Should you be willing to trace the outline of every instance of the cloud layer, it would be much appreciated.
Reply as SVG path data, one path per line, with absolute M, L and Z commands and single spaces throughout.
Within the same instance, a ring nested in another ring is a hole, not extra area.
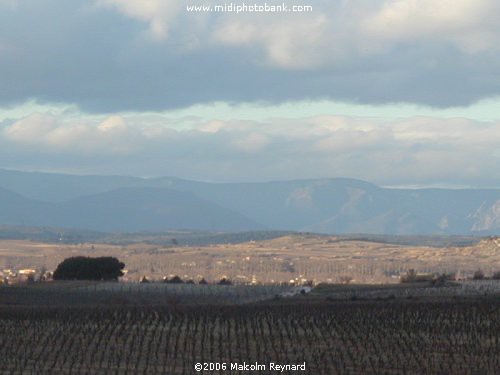
M 361 103 L 411 102 L 441 107 L 467 104 L 500 94 L 500 48 L 497 42 L 500 38 L 499 3 L 494 0 L 445 0 L 437 2 L 432 0 L 306 1 L 301 5 L 313 5 L 313 11 L 308 13 L 195 13 L 186 11 L 186 5 L 223 5 L 221 1 L 188 0 L 101 0 L 45 1 L 12 0 L 0 2 L 0 107 L 33 99 L 42 102 L 77 104 L 86 111 L 111 112 L 121 110 L 158 110 L 221 101 L 235 103 L 248 101 L 273 103 L 293 100 L 330 98 L 336 100 Z
M 483 186 L 497 186 L 500 182 L 498 140 L 500 136 L 500 124 L 496 122 L 480 122 L 462 119 L 440 119 L 425 117 L 417 117 L 388 122 L 379 119 L 324 116 L 301 119 L 276 119 L 265 122 L 245 121 L 208 121 L 191 119 L 192 128 L 176 131 L 176 124 L 165 118 L 145 119 L 113 116 L 97 121 L 66 120 L 45 114 L 34 114 L 4 125 L 0 130 L 0 159 L 4 161 L 4 167 L 36 170 L 45 169 L 86 173 L 113 173 L 151 176 L 166 175 L 213 181 L 245 181 L 344 176 L 359 178 L 382 184 L 430 185 L 435 184 Z
M 307 117 L 303 113 L 283 114 L 269 120 L 229 120 L 220 113 L 206 114 L 214 102 L 235 106 L 243 102 L 249 108 L 276 108 L 277 103 L 345 102 L 348 106 L 410 103 L 412 109 L 422 104 L 451 111 L 482 99 L 500 99 L 500 3 L 495 0 L 376 0 L 364 1 L 290 0 L 289 5 L 313 5 L 312 13 L 188 13 L 186 5 L 223 5 L 222 0 L 71 0 L 5 0 L 0 2 L 0 133 L 0 167 L 66 171 L 82 173 L 113 173 L 143 175 L 169 175 L 204 180 L 242 181 L 337 176 L 356 177 L 383 184 L 499 186 L 499 158 L 500 121 L 484 122 L 457 118 L 447 119 L 406 115 L 400 120 L 342 116 L 319 116 L 324 110 Z M 193 106 L 204 107 L 203 119 L 189 113 L 190 118 L 175 117 L 167 110 Z M 54 110 L 4 111 L 26 101 L 38 108 L 59 108 Z M 258 118 L 242 115 L 238 118 Z

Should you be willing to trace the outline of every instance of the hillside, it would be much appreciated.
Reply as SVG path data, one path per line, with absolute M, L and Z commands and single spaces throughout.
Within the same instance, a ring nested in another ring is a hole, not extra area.
M 55 207 L 49 203 L 33 200 L 16 193 L 0 187 L 0 224 L 11 224 L 33 226 L 39 226 L 47 223 L 46 219 L 52 215 Z
M 242 215 L 202 199 L 191 193 L 159 188 L 145 188 L 139 189 L 125 188 L 74 199 L 63 203 L 54 203 L 32 200 L 4 189 L 0 189 L 0 224 L 23 226 L 33 226 L 71 228 L 100 231 L 117 232 L 164 231 L 171 229 L 202 230 L 211 231 L 236 231 L 258 229 L 263 229 L 263 226 L 258 224 Z
M 253 183 L 205 183 L 172 178 L 143 178 L 120 176 L 80 176 L 0 170 L 0 196 L 4 196 L 0 224 L 19 225 L 58 226 L 105 231 L 152 231 L 174 229 L 186 229 L 228 231 L 242 231 L 258 229 L 344 234 L 359 233 L 389 235 L 492 235 L 500 233 L 500 189 L 388 189 L 360 180 L 341 178 Z
M 127 279 L 137 281 L 144 275 L 158 280 L 169 275 L 178 275 L 186 279 L 204 277 L 208 280 L 218 280 L 224 275 L 241 282 L 248 282 L 253 279 L 261 282 L 282 281 L 287 282 L 292 279 L 313 279 L 319 282 L 338 282 L 342 276 L 351 276 L 355 283 L 398 283 L 400 275 L 413 268 L 420 272 L 445 273 L 456 273 L 458 277 L 470 277 L 479 268 L 488 276 L 500 270 L 500 238 L 485 239 L 471 246 L 451 247 L 411 246 L 372 242 L 354 239 L 350 240 L 335 236 L 323 236 L 300 234 L 290 234 L 272 239 L 234 244 L 223 244 L 200 246 L 188 246 L 169 243 L 164 245 L 148 243 L 113 244 L 96 242 L 75 244 L 26 241 L 0 240 L 0 269 L 13 268 L 46 268 L 52 271 L 65 257 L 78 255 L 91 256 L 115 256 L 125 263 L 128 270 Z
M 64 222 L 70 227 L 116 232 L 157 231 L 172 229 L 206 230 L 211 231 L 236 231 L 258 229 L 263 229 L 263 226 L 239 214 L 198 197 L 191 193 L 162 188 L 125 188 L 75 199 L 60 205 L 60 211 L 64 217 Z

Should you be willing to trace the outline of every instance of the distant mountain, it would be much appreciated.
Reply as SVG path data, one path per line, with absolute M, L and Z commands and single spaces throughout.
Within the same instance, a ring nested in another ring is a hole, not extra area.
M 342 178 L 315 180 L 283 181 L 279 182 L 234 184 L 212 184 L 188 182 L 182 180 L 165 178 L 154 180 L 155 183 L 169 184 L 172 188 L 192 191 L 199 196 L 241 213 L 273 229 L 307 231 L 326 233 L 414 234 L 494 234 L 500 232 L 500 190 L 466 189 L 395 189 L 381 188 L 373 184 L 359 180 Z
M 42 202 L 26 198 L 24 196 L 0 187 L 0 224 L 7 224 L 33 226 L 38 226 L 42 225 L 47 215 L 52 215 L 54 207 L 50 203 Z
M 265 229 L 265 227 L 237 213 L 202 199 L 189 192 L 184 192 L 161 188 L 124 188 L 107 192 L 74 199 L 64 203 L 53 203 L 30 200 L 0 187 L 0 224 L 9 225 L 58 227 L 115 232 L 162 231 L 170 229 L 177 229 L 215 231 L 237 231 Z
M 204 183 L 168 177 L 150 179 L 121 176 L 80 176 L 0 170 L 0 210 L 0 224 L 50 225 L 108 231 L 153 231 L 169 229 L 185 229 L 231 231 L 262 229 L 307 231 L 326 233 L 410 234 L 500 234 L 500 189 L 387 189 L 364 181 L 342 178 L 252 183 Z
M 305 230 L 316 231 L 315 224 L 327 219 L 333 214 L 338 212 L 349 199 L 349 189 L 370 190 L 378 190 L 377 186 L 363 181 L 341 178 L 318 180 L 283 181 L 259 183 L 211 184 L 189 183 L 185 181 L 167 178 L 155 180 L 155 183 L 169 183 L 172 188 L 192 191 L 199 196 L 241 213 L 272 228 L 284 230 Z
M 124 232 L 145 231 L 164 231 L 170 229 L 209 230 L 210 231 L 238 231 L 263 229 L 264 226 L 228 209 L 202 199 L 192 193 L 162 188 L 123 188 L 116 190 L 75 199 L 60 205 L 61 218 L 69 227 L 108 231 Z
M 16 192 L 24 196 L 32 199 L 53 202 L 62 202 L 82 196 L 100 193 L 126 187 L 145 187 L 149 186 L 147 180 L 135 177 L 121 176 L 104 176 L 90 175 L 84 176 L 48 173 L 13 171 L 0 169 L 0 187 Z

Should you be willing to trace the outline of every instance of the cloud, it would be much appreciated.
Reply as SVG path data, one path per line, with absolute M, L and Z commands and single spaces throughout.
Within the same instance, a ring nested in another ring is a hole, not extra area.
M 496 41 L 500 39 L 500 23 L 496 22 L 500 6 L 495 0 L 474 1 L 470 0 L 443 1 L 417 0 L 332 1 L 318 0 L 310 3 L 314 11 L 306 13 L 193 13 L 186 10 L 185 5 L 199 4 L 195 1 L 167 0 L 106 0 L 40 1 L 18 0 L 1 3 L 0 62 L 0 107 L 33 100 L 43 103 L 59 103 L 74 104 L 86 111 L 97 113 L 172 109 L 202 103 L 224 102 L 235 104 L 243 102 L 280 103 L 289 101 L 330 99 L 338 101 L 373 104 L 406 102 L 441 107 L 465 106 L 484 98 L 500 96 L 500 50 Z M 210 5 L 223 4 L 215 0 Z
M 161 40 L 167 39 L 169 33 L 170 25 L 178 14 L 184 1 L 180 0 L 149 0 L 145 1 L 127 0 L 98 0 L 96 4 L 103 6 L 111 7 L 116 9 L 120 12 L 129 17 L 148 23 L 150 35 L 154 38 Z
M 430 0 L 398 0 L 387 2 L 369 17 L 364 23 L 367 34 L 371 35 L 374 39 L 392 44 L 399 43 L 425 42 L 430 43 L 438 41 L 449 43 L 467 53 L 475 53 L 490 50 L 498 50 L 498 43 L 494 42 L 500 33 L 500 29 L 496 15 L 500 9 L 498 2 L 491 0 L 478 1 L 468 0 L 447 0 L 438 2 Z
M 500 4 L 494 0 L 475 1 L 471 0 L 446 0 L 437 2 L 432 0 L 393 0 L 385 1 L 376 0 L 369 2 L 361 2 L 347 1 L 335 4 L 319 1 L 314 3 L 314 12 L 301 14 L 291 13 L 281 14 L 274 17 L 265 16 L 257 17 L 241 17 L 221 16 L 222 21 L 214 26 L 214 38 L 221 43 L 232 46 L 260 46 L 269 63 L 284 68 L 311 68 L 336 66 L 350 60 L 366 58 L 371 55 L 378 55 L 382 53 L 393 53 L 398 49 L 410 46 L 417 49 L 425 49 L 427 45 L 438 49 L 455 48 L 466 54 L 498 51 L 499 47 L 497 41 L 500 35 L 500 27 L 497 15 L 500 10 Z
M 111 116 L 98 123 L 91 123 L 79 121 L 64 121 L 51 115 L 36 113 L 19 120 L 5 127 L 1 133 L 5 141 L 22 148 L 32 149 L 39 153 L 58 154 L 63 156 L 67 153 L 76 155 L 99 154 L 103 155 L 126 154 L 136 151 L 134 139 L 137 134 L 137 130 L 128 126 L 122 117 L 116 116 Z
M 461 118 L 440 119 L 429 117 L 412 117 L 388 122 L 382 119 L 335 116 L 322 116 L 299 119 L 275 119 L 264 121 L 231 121 L 190 119 L 191 127 L 180 131 L 171 120 L 160 115 L 130 118 L 123 116 L 104 117 L 98 120 L 75 119 L 41 114 L 34 114 L 3 126 L 0 131 L 0 153 L 1 167 L 28 169 L 46 169 L 87 173 L 107 173 L 155 176 L 166 175 L 213 181 L 246 181 L 348 176 L 383 184 L 429 185 L 434 184 L 483 186 L 496 186 L 500 183 L 498 143 L 500 136 L 500 123 L 474 121 Z
M 317 47 L 324 43 L 327 20 L 325 16 L 321 16 L 299 18 L 284 20 L 279 20 L 270 23 L 264 16 L 261 22 L 246 22 L 239 19 L 227 19 L 213 30 L 213 41 L 228 46 L 247 47 L 255 45 L 262 47 L 267 64 L 292 69 L 311 68 L 322 65 L 322 51 Z
M 10 140 L 17 143 L 34 144 L 39 143 L 41 139 L 44 139 L 53 129 L 57 127 L 57 121 L 54 117 L 38 114 L 34 114 L 27 118 L 22 119 L 5 128 L 3 132 L 5 137 Z
M 260 133 L 252 132 L 242 137 L 237 137 L 232 143 L 235 148 L 240 151 L 252 154 L 253 153 L 261 151 L 265 147 L 270 143 L 270 142 L 267 136 Z

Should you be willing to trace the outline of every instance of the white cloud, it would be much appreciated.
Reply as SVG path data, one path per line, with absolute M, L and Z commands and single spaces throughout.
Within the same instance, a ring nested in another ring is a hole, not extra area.
M 3 133 L 6 138 L 16 143 L 33 144 L 37 144 L 41 140 L 46 138 L 47 134 L 57 127 L 57 119 L 51 116 L 39 114 L 36 113 L 26 118 L 22 119 L 7 127 L 3 131 Z
M 150 34 L 155 38 L 162 40 L 166 39 L 169 35 L 171 24 L 181 9 L 181 5 L 185 3 L 183 0 L 143 0 L 139 1 L 135 0 L 97 0 L 97 4 L 105 6 L 113 7 L 125 15 L 148 23 Z
M 380 42 L 399 43 L 411 43 L 417 41 L 426 42 L 444 41 L 456 46 L 466 52 L 470 53 L 499 48 L 497 41 L 500 34 L 500 27 L 497 16 L 500 9 L 500 4 L 494 0 L 442 0 L 438 1 L 430 0 L 396 0 L 386 2 L 382 7 L 368 17 L 363 23 L 366 35 Z
M 500 3 L 495 0 L 375 0 L 368 2 L 344 1 L 333 4 L 329 1 L 316 1 L 311 3 L 314 11 L 303 13 L 270 13 L 188 12 L 184 9 L 185 5 L 201 4 L 177 0 L 96 0 L 98 4 L 117 9 L 120 13 L 148 24 L 150 34 L 161 41 L 174 32 L 188 45 L 187 49 L 205 48 L 215 44 L 258 51 L 261 56 L 253 56 L 254 63 L 260 63 L 263 59 L 268 64 L 288 69 L 309 69 L 322 66 L 332 66 L 368 55 L 382 53 L 398 46 L 417 45 L 423 43 L 442 43 L 458 48 L 467 54 L 499 49 L 500 27 L 497 15 L 500 10 Z M 208 5 L 224 5 L 216 0 Z M 259 0 L 257 4 L 265 3 Z
M 287 68 L 309 68 L 322 64 L 322 51 L 317 47 L 325 41 L 327 20 L 325 16 L 284 18 L 270 21 L 267 16 L 260 20 L 246 20 L 227 16 L 224 21 L 214 28 L 212 36 L 214 42 L 230 46 L 237 46 L 252 47 L 253 45 L 262 46 L 267 62 L 272 65 L 276 65 Z
M 252 132 L 244 136 L 240 136 L 233 140 L 232 145 L 238 150 L 248 153 L 253 153 L 261 151 L 265 147 L 270 143 L 270 142 L 267 136 L 260 133 Z
M 218 120 L 212 120 L 200 126 L 199 129 L 201 132 L 212 133 L 216 133 L 226 128 L 227 128 L 228 124 L 226 122 Z
M 500 123 L 474 121 L 461 118 L 443 119 L 428 117 L 414 117 L 390 121 L 378 119 L 337 116 L 322 116 L 300 119 L 274 119 L 266 121 L 191 120 L 191 129 L 178 130 L 165 118 L 153 119 L 151 114 L 145 116 L 142 125 L 140 115 L 134 115 L 134 126 L 130 126 L 128 116 L 111 116 L 98 121 L 66 119 L 47 115 L 34 114 L 5 127 L 0 133 L 0 158 L 5 161 L 7 155 L 15 160 L 17 155 L 23 155 L 24 166 L 29 158 L 31 169 L 38 169 L 50 160 L 53 166 L 62 165 L 73 170 L 84 163 L 86 173 L 115 173 L 145 175 L 169 175 L 204 180 L 262 180 L 346 176 L 364 179 L 381 184 L 403 184 L 424 185 L 428 184 L 491 185 L 500 183 L 498 143 L 500 136 Z M 18 168 L 14 161 L 3 167 Z
M 500 27 L 497 16 L 500 10 L 500 3 L 494 0 L 475 1 L 471 0 L 390 0 L 384 1 L 377 0 L 370 2 L 345 2 L 333 6 L 330 2 L 318 2 L 313 4 L 314 13 L 296 13 L 291 16 L 281 14 L 240 17 L 229 15 L 222 17 L 219 22 L 214 23 L 212 35 L 215 41 L 229 46 L 252 47 L 260 47 L 268 63 L 284 68 L 312 68 L 320 66 L 333 66 L 368 55 L 383 53 L 398 46 L 403 46 L 442 43 L 458 48 L 467 54 L 499 49 Z
M 98 153 L 111 154 L 125 154 L 133 152 L 135 148 L 134 138 L 137 131 L 127 126 L 123 118 L 118 116 L 111 116 L 98 123 L 83 121 L 63 120 L 47 114 L 33 114 L 15 122 L 11 125 L 5 127 L 1 133 L 4 139 L 21 147 L 28 147 L 39 152 L 58 153 L 62 155 L 66 153 L 73 154 L 94 154 Z
M 122 133 L 127 131 L 128 129 L 124 119 L 120 116 L 115 115 L 107 118 L 103 122 L 98 125 L 97 129 L 102 132 L 105 133 Z

